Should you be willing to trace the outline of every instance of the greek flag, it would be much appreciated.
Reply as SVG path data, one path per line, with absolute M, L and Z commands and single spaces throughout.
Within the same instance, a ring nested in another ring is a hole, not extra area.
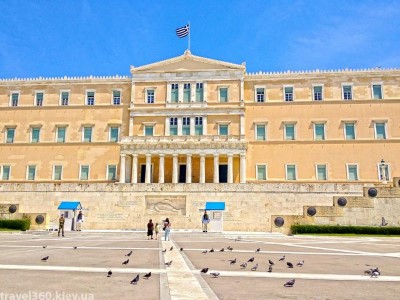
M 189 29 L 189 25 L 190 24 L 186 25 L 177 29 L 176 28 L 176 33 L 179 38 L 181 38 L 186 37 L 189 33 L 190 27 Z

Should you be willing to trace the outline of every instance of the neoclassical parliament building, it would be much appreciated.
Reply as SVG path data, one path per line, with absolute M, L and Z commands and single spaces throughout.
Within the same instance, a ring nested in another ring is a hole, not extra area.
M 87 228 L 133 229 L 142 227 L 149 216 L 172 216 L 180 228 L 198 228 L 200 210 L 219 202 L 215 211 L 215 219 L 223 219 L 214 230 L 256 230 L 251 219 L 265 220 L 265 227 L 257 230 L 272 231 L 277 215 L 290 220 L 301 217 L 306 207 L 331 206 L 336 196 L 347 196 L 350 204 L 352 198 L 365 196 L 364 188 L 374 186 L 396 187 L 393 177 L 400 175 L 400 70 L 380 68 L 246 73 L 246 63 L 237 64 L 196 56 L 186 50 L 183 55 L 139 67 L 131 66 L 129 76 L 96 77 L 22 78 L 0 79 L 0 205 L 15 205 L 20 213 L 41 214 L 47 227 L 57 215 L 58 203 L 65 201 L 79 201 L 89 216 Z M 238 227 L 237 222 L 246 218 L 250 219 Z M 313 221 L 329 223 L 318 218 L 316 214 Z

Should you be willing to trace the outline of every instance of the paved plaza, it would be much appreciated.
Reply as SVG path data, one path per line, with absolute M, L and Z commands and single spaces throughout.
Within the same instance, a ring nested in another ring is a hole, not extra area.
M 144 232 L 104 232 L 66 232 L 66 237 L 57 237 L 57 232 L 0 233 L 0 299 L 231 299 L 400 299 L 400 239 L 375 237 L 332 237 L 288 236 L 263 233 L 206 233 L 191 231 L 172 232 L 170 241 L 148 240 Z M 382 274 L 376 278 L 364 275 L 364 271 L 377 266 Z M 294 287 L 284 287 L 284 283 L 295 278 Z M 139 273 L 139 282 L 135 285 L 129 283 Z M 273 261 L 272 272 L 268 272 L 269 260 Z M 210 268 L 205 275 L 199 271 L 204 268 Z M 221 273 L 217 278 L 210 276 L 214 272 Z M 142 278 L 149 271 L 152 275 L 147 279 Z M 294 268 L 288 268 L 287 262 L 293 263 Z M 301 261 L 305 261 L 302 267 L 295 265 Z M 47 262 L 40 260 L 49 255 Z M 170 267 L 164 264 L 172 260 Z M 239 266 L 246 261 L 247 267 Z M 121 264 L 129 258 L 127 265 Z M 113 275 L 107 277 L 109 269 Z M 126 256 L 131 250 L 133 255 Z M 279 261 L 284 255 L 286 260 Z

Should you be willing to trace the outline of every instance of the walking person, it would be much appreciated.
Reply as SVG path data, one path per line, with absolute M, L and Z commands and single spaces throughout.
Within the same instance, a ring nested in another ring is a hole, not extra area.
M 157 240 L 159 231 L 159 227 L 158 223 L 156 223 L 154 228 L 155 236 L 156 241 Z
M 149 240 L 151 236 L 151 239 L 153 239 L 153 235 L 154 225 L 152 221 L 152 219 L 150 219 L 147 225 L 147 236 Z
M 204 213 L 201 220 L 202 222 L 202 228 L 203 232 L 207 232 L 207 226 L 210 221 L 210 219 L 207 213 L 207 211 L 204 211 Z
M 165 222 L 164 220 L 164 225 L 163 230 L 165 230 L 165 235 L 164 233 L 165 239 L 165 241 L 170 240 L 170 236 L 171 224 L 169 220 L 169 218 L 166 218 Z
M 81 231 L 82 227 L 82 223 L 84 222 L 84 216 L 82 212 L 83 211 L 79 211 L 77 218 L 76 226 L 76 230 L 79 231 Z
M 59 223 L 58 234 L 58 238 L 60 235 L 61 230 L 62 232 L 62 237 L 64 237 L 64 227 L 65 221 L 64 214 L 60 214 L 62 215 L 59 218 Z

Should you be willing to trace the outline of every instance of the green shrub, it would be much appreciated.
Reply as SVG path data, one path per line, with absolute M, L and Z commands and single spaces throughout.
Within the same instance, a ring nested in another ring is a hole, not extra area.
M 12 220 L 0 220 L 0 228 L 14 229 L 17 230 L 28 230 L 30 227 L 30 223 L 31 225 L 30 219 L 26 218 L 22 219 Z
M 291 230 L 292 234 L 358 234 L 381 235 L 400 235 L 400 227 L 389 227 L 367 226 L 351 226 L 329 225 L 292 225 Z

